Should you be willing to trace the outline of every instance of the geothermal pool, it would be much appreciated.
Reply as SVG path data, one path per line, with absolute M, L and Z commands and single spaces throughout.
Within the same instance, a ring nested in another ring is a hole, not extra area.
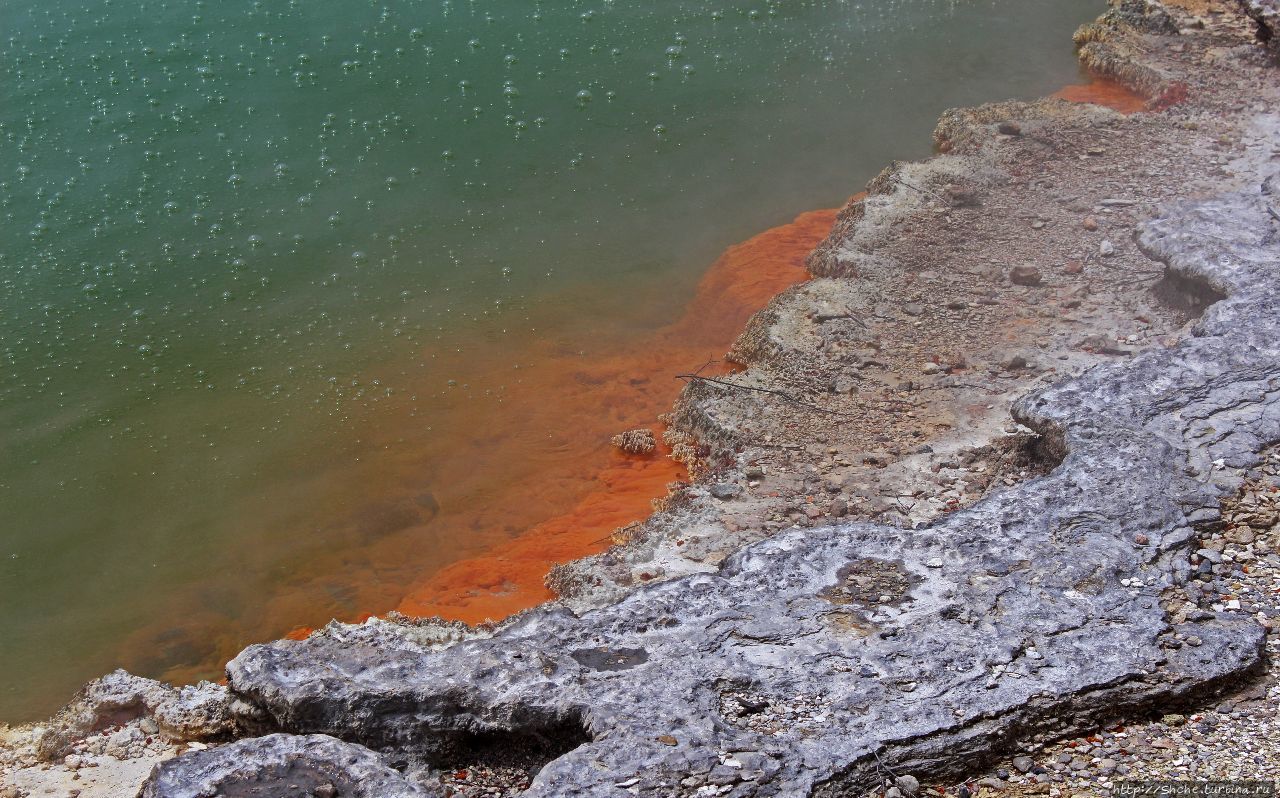
M 667 459 L 629 460 L 608 447 L 611 434 L 656 420 L 680 387 L 672 376 L 722 354 L 745 318 L 775 291 L 802 277 L 802 254 L 823 236 L 831 215 L 798 213 L 838 206 L 890 160 L 927 156 L 933 122 L 945 107 L 1041 96 L 1080 79 L 1068 34 L 1104 8 L 1102 0 L 893 0 L 720 3 L 705 0 L 349 3 L 278 0 L 7 0 L 0 70 L 0 721 L 32 720 L 57 708 L 85 680 L 117 666 L 167 679 L 217 678 L 221 663 L 248 642 L 395 608 L 479 621 L 541 599 L 540 572 L 644 512 L 680 470 Z M 728 246 L 775 229 L 716 260 Z

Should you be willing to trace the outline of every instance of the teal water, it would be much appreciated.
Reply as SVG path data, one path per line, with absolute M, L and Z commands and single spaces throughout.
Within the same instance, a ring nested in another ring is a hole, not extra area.
M 805 210 L 838 205 L 890 159 L 927 156 L 932 123 L 945 107 L 1044 94 L 1079 79 L 1069 33 L 1105 7 L 1101 0 L 820 0 L 727 4 L 703 0 L 474 2 L 0 0 L 0 355 L 0 720 L 26 720 L 51 712 L 87 678 L 122 664 L 151 676 L 215 676 L 221 659 L 241 645 L 339 614 L 390 608 L 406 575 L 438 567 L 496 534 L 482 527 L 407 539 L 375 556 L 368 517 L 391 500 L 445 494 L 455 480 L 477 480 L 468 502 L 501 501 L 500 474 L 490 491 L 473 452 L 452 444 L 451 430 L 496 416 L 514 366 L 537 370 L 540 343 L 583 352 L 671 320 L 720 249 Z M 377 464 L 396 448 L 419 452 L 389 469 Z

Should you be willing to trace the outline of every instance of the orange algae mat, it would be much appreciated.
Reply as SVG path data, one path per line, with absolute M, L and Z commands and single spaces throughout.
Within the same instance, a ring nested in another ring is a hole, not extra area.
M 1147 99 L 1116 81 L 1101 77 L 1093 77 L 1089 83 L 1067 86 L 1050 96 L 1077 103 L 1090 103 L 1110 108 L 1124 114 L 1129 114 L 1146 110 L 1148 103 Z
M 553 597 L 543 580 L 554 565 L 605 550 L 615 529 L 646 517 L 669 483 L 686 477 L 683 467 L 660 451 L 646 457 L 625 456 L 610 445 L 610 437 L 629 428 L 648 427 L 661 432 L 656 419 L 671 408 L 683 384 L 676 377 L 724 354 L 752 315 L 783 289 L 808 278 L 803 260 L 830 232 L 837 210 L 810 211 L 726 250 L 706 272 L 680 316 L 671 324 L 580 349 L 581 331 L 567 338 L 523 334 L 477 341 L 464 348 L 441 347 L 423 352 L 435 375 L 490 373 L 510 369 L 499 388 L 482 389 L 460 384 L 436 399 L 430 418 L 368 433 L 369 456 L 345 467 L 344 477 L 363 498 L 352 504 L 349 490 L 328 503 L 313 485 L 281 486 L 278 507 L 302 507 L 301 536 L 296 523 L 280 524 L 294 531 L 280 541 L 291 548 L 287 567 L 263 568 L 270 556 L 248 546 L 240 552 L 245 566 L 234 574 L 211 574 L 157 609 L 153 622 L 122 641 L 119 658 L 125 668 L 180 684 L 214 676 L 246 643 L 278 637 L 302 638 L 332 618 L 354 623 L 395 608 L 409 615 L 476 622 L 501 619 Z M 572 314 L 581 296 L 553 305 L 547 313 Z M 241 577 L 264 573 L 268 577 L 244 582 Z
M 433 398 L 430 413 L 390 427 L 367 430 L 368 456 L 342 466 L 342 477 L 353 489 L 326 491 L 305 480 L 278 484 L 281 538 L 237 550 L 241 565 L 230 572 L 200 573 L 188 589 L 157 606 L 150 622 L 121 641 L 118 663 L 130 670 L 179 684 L 213 677 L 246 643 L 286 636 L 297 639 L 333 618 L 354 623 L 391 610 L 476 623 L 503 618 L 552 598 L 542 581 L 554 565 L 605 550 L 615 529 L 646 517 L 669 483 L 686 477 L 682 466 L 660 451 L 646 457 L 625 456 L 608 443 L 613 435 L 636 426 L 660 430 L 657 417 L 670 409 L 683 384 L 675 378 L 725 354 L 751 315 L 786 287 L 809 278 L 803 260 L 830 232 L 837 210 L 812 211 L 725 250 L 704 275 L 677 320 L 663 326 L 591 341 L 590 330 L 557 336 L 517 334 L 469 341 L 464 348 L 449 343 L 423 352 L 433 375 L 485 375 L 485 387 L 460 384 Z M 584 298 L 574 295 L 551 301 L 542 315 L 571 316 Z
M 837 209 L 809 212 L 726 250 L 704 276 L 681 318 L 614 354 L 588 362 L 554 359 L 557 368 L 541 369 L 536 380 L 551 394 L 567 385 L 586 386 L 586 392 L 570 390 L 550 412 L 583 428 L 579 445 L 586 449 L 597 447 L 601 438 L 632 426 L 648 426 L 660 433 L 655 417 L 669 409 L 682 386 L 673 375 L 694 369 L 727 350 L 750 316 L 784 288 L 808 278 L 803 259 L 829 234 Z M 643 458 L 615 453 L 595 477 L 593 487 L 566 512 L 557 514 L 487 552 L 453 563 L 412 585 L 396 609 L 409 615 L 442 617 L 473 623 L 502 618 L 554 597 L 542 582 L 553 565 L 605 550 L 613 530 L 649 515 L 653 499 L 664 496 L 667 484 L 685 477 L 683 468 L 661 450 Z M 573 457 L 579 453 L 563 451 L 562 456 Z

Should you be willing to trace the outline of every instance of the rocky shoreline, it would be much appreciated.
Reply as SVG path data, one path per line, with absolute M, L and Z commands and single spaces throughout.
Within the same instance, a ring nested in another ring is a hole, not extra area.
M 1152 111 L 1130 115 L 1058 101 L 995 104 L 946 113 L 934 135 L 940 154 L 925 163 L 891 165 L 844 212 L 809 264 L 815 279 L 782 293 L 754 318 L 728 355 L 742 370 L 716 379 L 693 378 L 670 417 L 670 439 L 697 476 L 604 554 L 560 567 L 548 578 L 561 600 L 481 629 L 393 616 L 246 649 L 228 665 L 228 684 L 173 689 L 119 672 L 91 684 L 50 723 L 4 731 L 0 741 L 0 795 L 291 796 L 555 795 L 758 796 L 1005 792 L 1106 795 L 1120 777 L 1277 777 L 1276 682 L 1267 665 L 1280 612 L 1275 459 L 1270 447 L 1280 440 L 1280 181 L 1280 72 L 1268 43 L 1276 9 L 1270 0 L 1114 0 L 1112 10 L 1076 35 L 1083 63 L 1149 97 Z

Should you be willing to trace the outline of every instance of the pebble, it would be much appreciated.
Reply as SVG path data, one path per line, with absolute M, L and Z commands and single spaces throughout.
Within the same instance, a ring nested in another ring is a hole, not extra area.
M 711 486 L 709 490 L 710 494 L 714 497 L 721 500 L 728 500 L 736 497 L 741 493 L 741 489 L 738 485 L 731 483 L 718 483 Z
M 1013 267 L 1009 273 L 1009 279 L 1012 284 L 1032 287 L 1041 285 L 1043 281 L 1043 276 L 1039 269 L 1032 266 L 1024 266 Z
M 1104 239 L 1099 245 L 1099 254 L 1104 257 L 1109 257 L 1115 254 L 1115 248 L 1111 241 Z

